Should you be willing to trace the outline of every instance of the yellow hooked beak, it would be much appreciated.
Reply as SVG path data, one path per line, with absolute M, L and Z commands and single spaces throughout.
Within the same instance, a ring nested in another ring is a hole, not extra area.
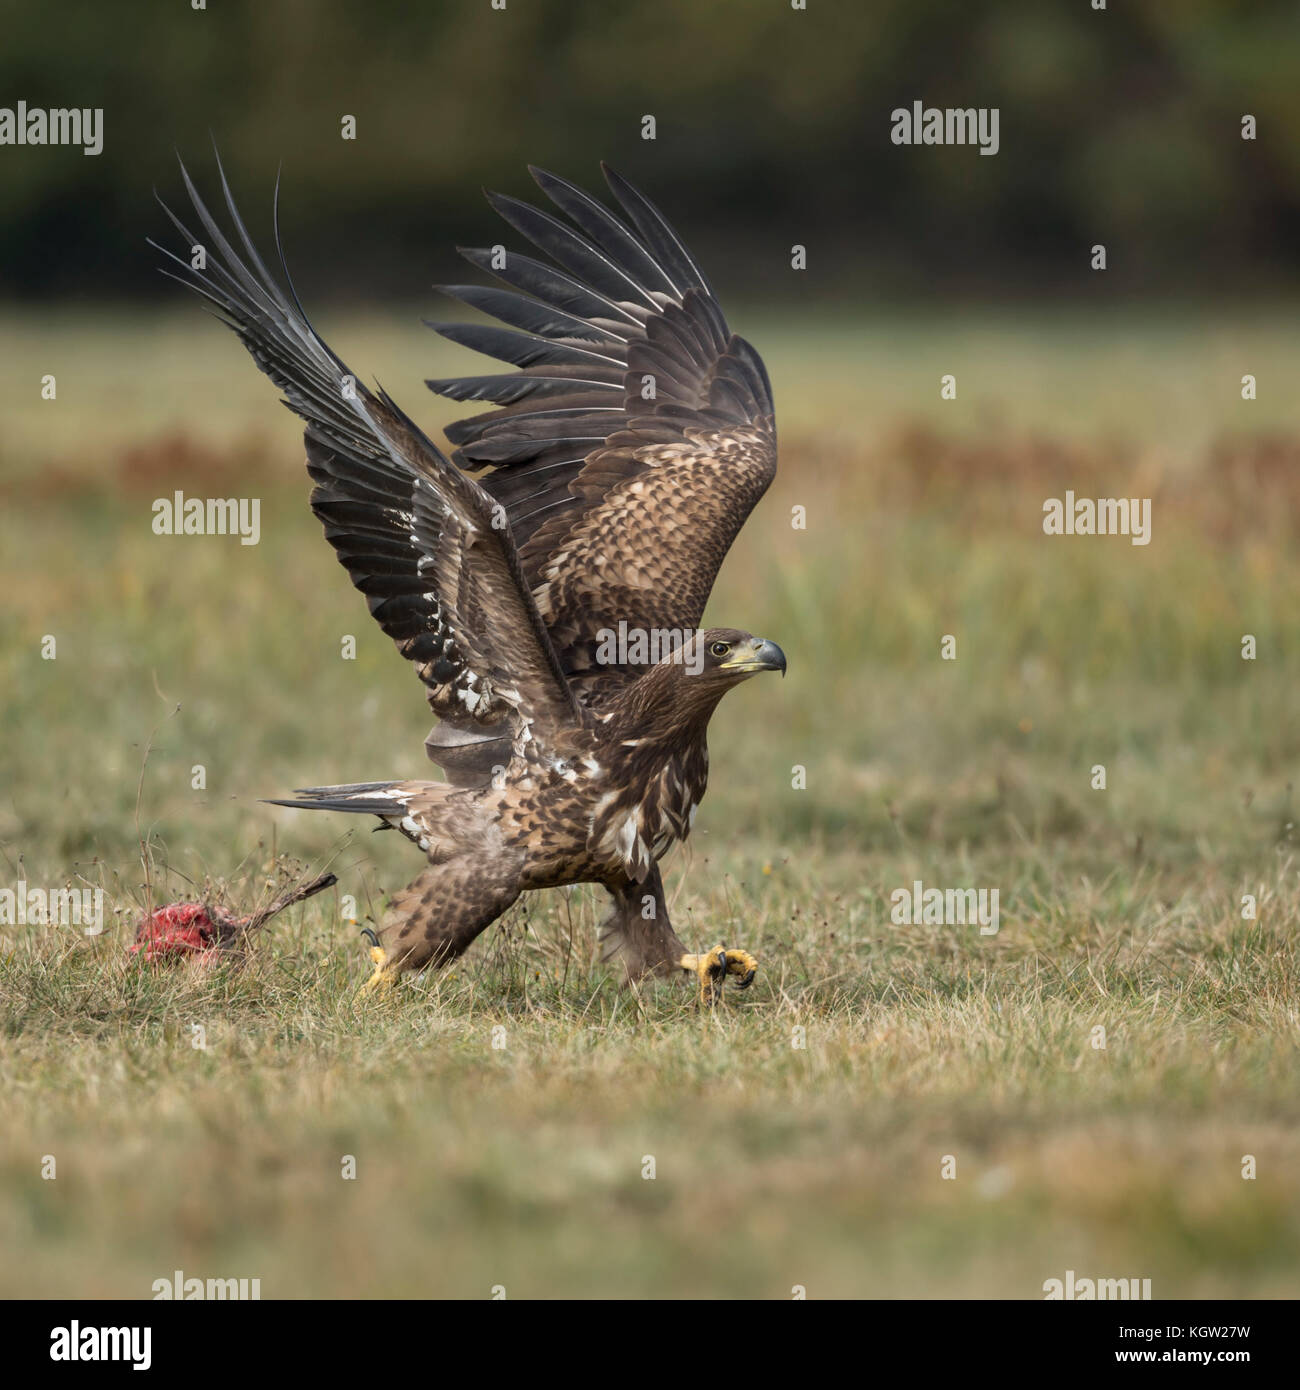
M 736 645 L 728 659 L 719 664 L 718 669 L 741 672 L 756 672 L 770 670 L 778 670 L 784 674 L 786 670 L 786 658 L 781 648 L 769 640 L 754 638 L 748 642 Z

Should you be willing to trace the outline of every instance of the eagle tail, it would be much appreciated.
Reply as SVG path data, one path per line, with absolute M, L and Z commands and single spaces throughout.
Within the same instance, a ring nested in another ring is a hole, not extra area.
M 408 799 L 399 782 L 371 782 L 297 789 L 295 799 L 267 799 L 265 803 L 299 809 L 312 809 L 370 814 L 385 818 L 400 815 L 405 811 Z

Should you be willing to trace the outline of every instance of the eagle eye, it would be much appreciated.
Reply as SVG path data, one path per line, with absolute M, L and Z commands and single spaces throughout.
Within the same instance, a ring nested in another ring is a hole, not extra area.
M 719 658 L 725 657 L 730 650 L 730 644 L 724 641 L 717 641 L 710 645 L 710 652 L 714 657 Z

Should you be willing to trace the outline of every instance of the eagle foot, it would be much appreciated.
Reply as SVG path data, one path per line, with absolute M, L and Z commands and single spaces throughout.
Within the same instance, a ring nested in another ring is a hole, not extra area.
M 362 985 L 361 994 L 373 992 L 385 993 L 395 984 L 398 973 L 394 967 L 388 963 L 388 953 L 378 944 L 378 939 L 372 931 L 367 929 L 361 933 L 373 942 L 368 953 L 375 966 L 374 974 Z
M 755 977 L 758 964 L 757 958 L 745 951 L 720 945 L 705 953 L 683 955 L 678 963 L 682 969 L 696 975 L 700 984 L 700 1004 L 714 1005 L 722 996 L 722 984 L 727 975 L 740 975 L 735 988 L 744 989 L 751 985 Z

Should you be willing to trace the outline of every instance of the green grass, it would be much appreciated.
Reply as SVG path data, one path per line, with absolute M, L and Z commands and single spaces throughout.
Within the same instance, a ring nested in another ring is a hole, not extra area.
M 424 977 L 378 1007 L 355 998 L 367 965 L 341 895 L 368 921 L 420 865 L 409 845 L 335 817 L 277 811 L 257 801 L 303 784 L 420 773 L 428 719 L 418 683 L 370 621 L 307 511 L 296 428 L 238 351 L 198 315 L 106 324 L 0 319 L 0 343 L 60 381 L 56 403 L 10 374 L 0 458 L 0 670 L 9 736 L 0 746 L 0 887 L 82 880 L 106 888 L 111 927 L 92 940 L 65 929 L 0 928 L 0 1294 L 145 1296 L 161 1276 L 259 1277 L 264 1296 L 659 1296 L 1037 1296 L 1052 1276 L 1151 1277 L 1155 1296 L 1296 1296 L 1300 1231 L 1295 780 L 1300 429 L 1286 414 L 1284 383 L 1300 378 L 1300 353 L 1282 310 L 1249 318 L 1173 311 L 1147 319 L 939 317 L 861 325 L 737 321 L 769 356 L 783 416 L 782 473 L 725 567 L 708 616 L 779 640 L 791 671 L 728 696 L 711 730 L 713 782 L 689 850 L 668 860 L 673 920 L 684 940 L 747 945 L 763 958 L 756 986 L 710 1017 L 673 984 L 623 993 L 591 962 L 600 904 L 590 890 L 529 896 L 446 975 Z M 328 866 L 341 884 L 269 926 L 244 969 L 141 969 L 124 949 L 144 904 L 208 892 L 250 907 L 282 877 Z M 456 360 L 390 322 L 342 320 L 332 340 L 432 425 L 450 417 L 417 384 Z M 262 544 L 152 536 L 149 504 L 175 490 L 262 497 Z M 1043 536 L 1041 502 L 1064 493 L 1153 497 L 1153 544 Z M 1000 890 L 1001 932 L 891 923 L 889 894 L 914 881 Z M 941 371 L 958 372 L 959 401 L 938 402 Z M 1264 398 L 1243 404 L 1236 382 L 1257 372 Z

